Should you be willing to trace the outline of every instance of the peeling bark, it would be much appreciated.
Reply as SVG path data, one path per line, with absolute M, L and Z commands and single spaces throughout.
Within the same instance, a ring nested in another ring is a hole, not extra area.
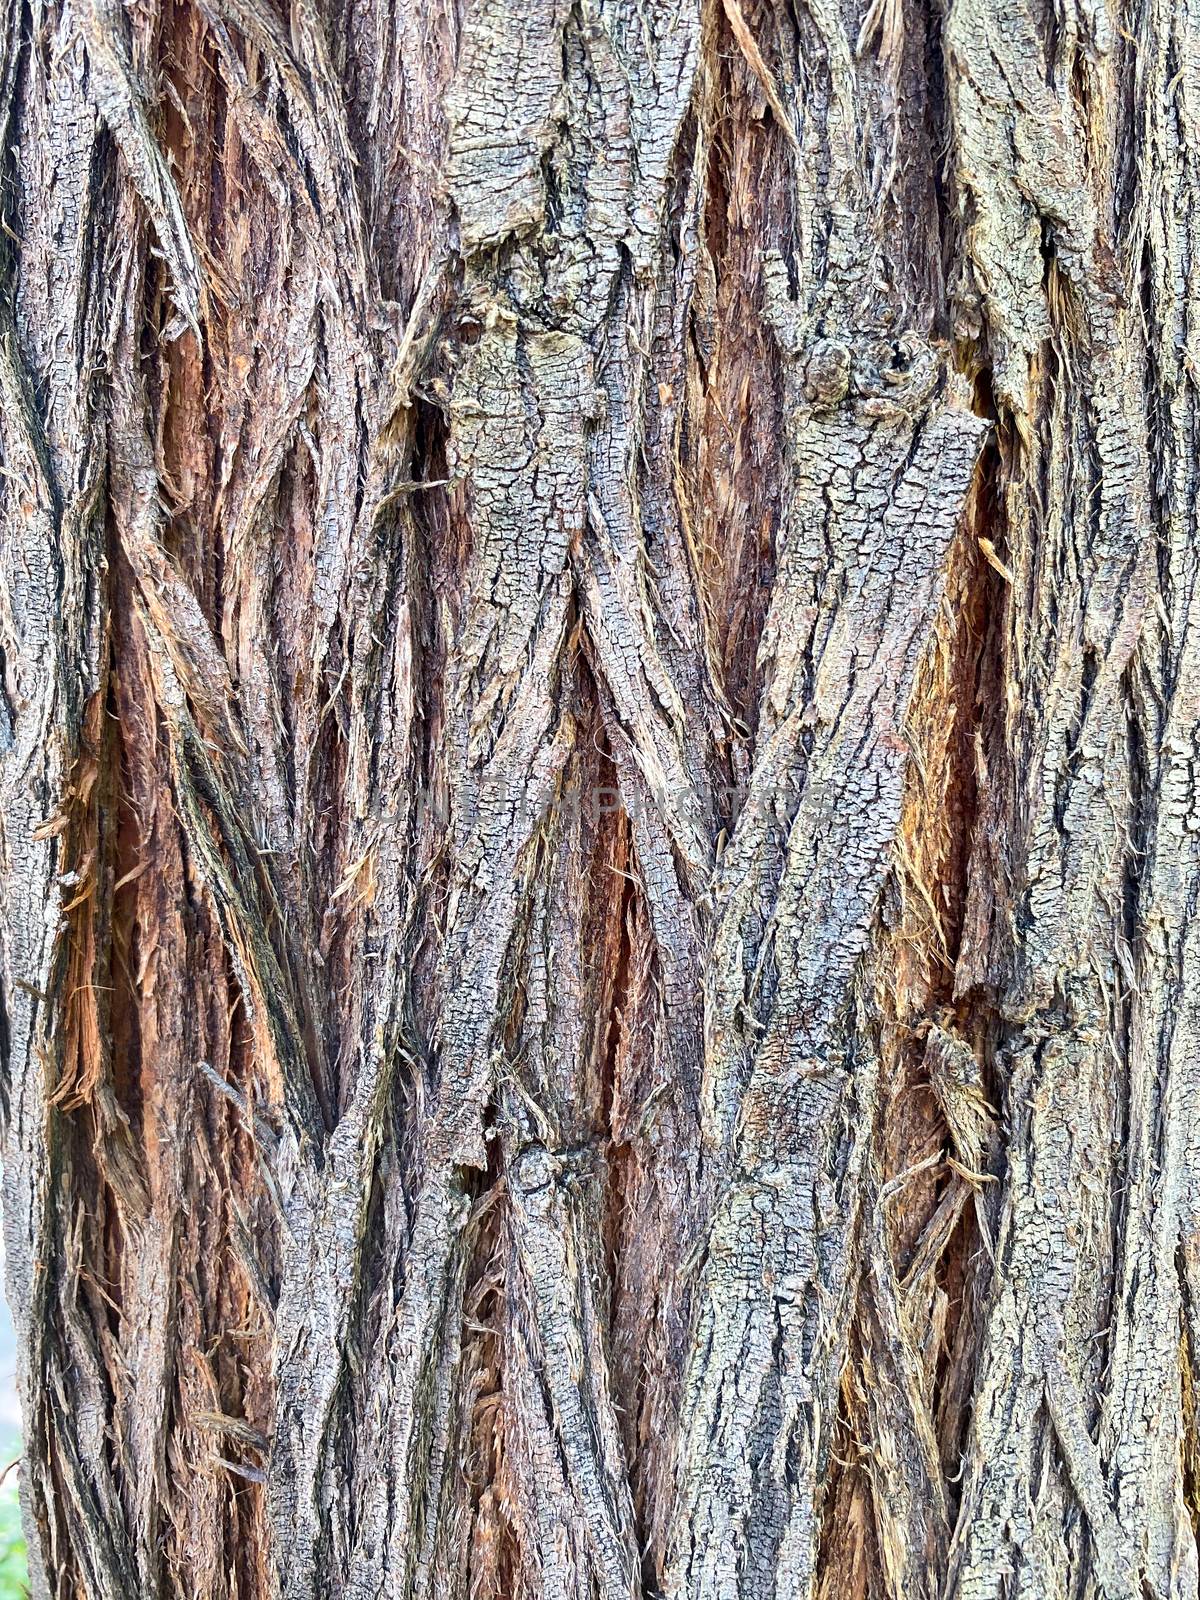
M 460 8 L 240 0 L 9 4 L 0 65 L 0 1023 L 4 1229 L 26 1435 L 22 1493 L 35 1597 L 73 1597 L 783 1600 L 1178 1600 L 1195 1595 L 1200 1242 L 1198 726 L 1200 13 L 1154 0 L 1034 8 L 1024 0 L 768 5 L 762 0 L 470 0 Z

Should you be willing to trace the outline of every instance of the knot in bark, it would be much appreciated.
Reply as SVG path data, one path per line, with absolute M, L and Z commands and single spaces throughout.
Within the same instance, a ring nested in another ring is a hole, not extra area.
M 806 361 L 804 375 L 804 391 L 807 399 L 815 406 L 834 406 L 846 398 L 850 388 L 851 352 L 846 345 L 837 340 L 822 338 L 814 344 Z
M 545 1214 L 551 1203 L 558 1164 L 548 1150 L 539 1143 L 522 1150 L 513 1163 L 511 1178 L 512 1187 L 527 1210 L 537 1214 Z
M 899 411 L 911 414 L 919 410 L 937 387 L 941 370 L 940 358 L 932 345 L 917 333 L 910 331 L 897 336 L 874 340 L 864 346 L 855 365 L 855 390 L 868 414 L 881 415 Z

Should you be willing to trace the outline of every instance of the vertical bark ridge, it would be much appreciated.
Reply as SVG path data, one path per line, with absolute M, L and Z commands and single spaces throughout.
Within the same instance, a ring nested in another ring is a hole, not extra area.
M 1162 602 L 1149 526 L 1151 465 L 1139 227 L 1117 229 L 1123 195 L 1122 134 L 1135 172 L 1143 158 L 1138 130 L 1118 128 L 1122 78 L 1145 69 L 1150 34 L 1118 47 L 1105 12 L 1092 12 L 1054 40 L 1044 40 L 1023 6 L 986 18 L 957 5 L 948 20 L 960 201 L 968 221 L 964 267 L 1007 416 L 1007 539 L 1011 571 L 1005 677 L 1018 686 L 1005 711 L 1011 765 L 992 791 L 991 814 L 1007 833 L 1013 919 L 961 979 L 989 973 L 1006 1026 L 998 1051 L 1009 1140 L 994 1289 L 988 1310 L 949 1591 L 966 1595 L 1041 1592 L 1082 1581 L 1090 1594 L 1183 1593 L 1194 1583 L 1194 1543 L 1184 1515 L 1179 1440 L 1164 1458 L 1129 1412 L 1120 1443 L 1099 1423 L 1118 1372 L 1130 1308 L 1119 1287 L 1131 1216 L 1126 1196 L 1142 1159 L 1125 1117 L 1142 1115 L 1145 1035 L 1129 1023 L 1147 979 L 1135 974 L 1149 956 L 1139 900 L 1147 871 L 1140 719 L 1130 686 Z M 1178 1385 L 1178 1325 L 1149 1361 Z M 1077 1538 L 1062 1537 L 1071 1506 L 1085 1518 Z
M 798 64 L 809 104 L 817 96 L 824 115 L 796 122 L 793 175 L 804 232 L 767 266 L 764 290 L 785 366 L 785 453 L 791 473 L 775 555 L 776 572 L 758 653 L 760 692 L 747 793 L 716 878 L 716 910 L 706 989 L 705 1134 L 718 1174 L 682 1415 L 681 1488 L 672 1537 L 670 1593 L 774 1594 L 782 1573 L 797 1594 L 815 1588 L 824 1489 L 861 1258 L 864 1217 L 877 1202 L 878 1043 L 858 978 L 872 945 L 900 815 L 907 761 L 902 738 L 911 687 L 936 611 L 950 542 L 961 520 L 986 428 L 946 376 L 946 355 L 929 341 L 932 306 L 920 305 L 926 266 L 919 256 L 885 263 L 874 228 L 893 202 L 889 172 L 901 40 L 856 61 L 840 18 L 811 11 Z M 775 69 L 740 13 L 730 21 L 756 78 L 787 70 L 789 40 Z
M 3 85 L 5 145 L 20 143 L 19 212 L 7 197 L 6 209 L 23 230 L 20 273 L 11 244 L 5 244 L 6 306 L 2 359 L 5 496 L 3 647 L 6 744 L 3 785 L 6 1137 L 4 1177 L 6 1259 L 21 1342 L 18 1377 L 31 1451 L 23 1492 L 31 1535 L 31 1580 L 45 1592 L 48 1561 L 76 1546 L 93 1593 L 116 1595 L 136 1582 L 137 1570 L 105 1444 L 106 1400 L 100 1353 L 90 1321 L 99 1297 L 82 1286 L 77 1214 L 62 1172 L 73 1133 L 51 1101 L 61 1086 L 64 1100 L 104 1073 L 97 1040 L 79 1037 L 87 1006 L 76 1004 L 74 1038 L 68 1032 L 69 931 L 59 908 L 83 894 L 74 919 L 81 939 L 90 931 L 88 872 L 95 870 L 96 812 L 92 797 L 101 759 L 107 647 L 100 595 L 104 585 L 103 419 L 90 403 L 112 338 L 102 310 L 107 206 L 92 184 L 92 163 L 102 159 L 103 134 L 85 88 L 84 58 L 63 24 L 40 17 L 44 35 L 33 50 L 22 49 L 19 17 L 11 11 L 6 18 Z

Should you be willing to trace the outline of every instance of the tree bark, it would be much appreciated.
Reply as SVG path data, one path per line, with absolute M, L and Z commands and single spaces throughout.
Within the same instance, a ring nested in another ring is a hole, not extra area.
M 427 8 L 410 0 L 8 0 L 0 75 L 0 984 L 4 1229 L 26 1436 L 22 1491 L 35 1597 L 403 1600 L 1177 1600 L 1197 1594 L 1196 1365 L 1200 1357 L 1200 537 L 1200 4 L 1165 0 L 472 0 Z

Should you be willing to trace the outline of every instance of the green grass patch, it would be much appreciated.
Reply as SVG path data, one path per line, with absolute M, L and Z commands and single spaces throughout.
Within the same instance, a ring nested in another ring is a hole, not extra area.
M 14 1467 L 0 1487 L 0 1600 L 23 1600 L 27 1593 L 28 1572 L 25 1541 L 22 1535 L 17 1483 L 17 1472 Z
M 0 1485 L 0 1600 L 26 1600 L 28 1593 L 28 1572 L 26 1547 L 22 1532 L 18 1493 L 18 1469 L 13 1465 Z M 21 1453 L 20 1438 L 6 1431 L 0 1437 L 0 1470 Z

